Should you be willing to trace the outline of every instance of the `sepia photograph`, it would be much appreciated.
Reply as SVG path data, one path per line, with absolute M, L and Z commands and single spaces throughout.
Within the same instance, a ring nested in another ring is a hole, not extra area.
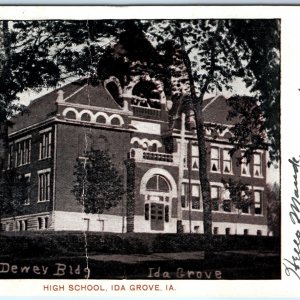
M 280 138 L 281 22 L 279 18 L 112 19 L 35 19 L 26 20 L 0 19 L 0 279 L 99 279 L 206 280 L 281 279 L 281 221 Z M 292 166 L 298 166 L 295 159 Z

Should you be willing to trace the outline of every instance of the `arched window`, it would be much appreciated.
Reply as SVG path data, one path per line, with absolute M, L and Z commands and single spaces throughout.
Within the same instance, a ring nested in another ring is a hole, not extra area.
M 119 126 L 120 124 L 120 120 L 117 118 L 113 118 L 111 121 L 111 125 Z
M 152 152 L 157 152 L 157 144 L 155 143 L 153 143 L 152 148 Z
M 76 119 L 76 115 L 74 111 L 68 111 L 66 114 L 66 118 L 69 119 Z
M 105 86 L 108 91 L 116 102 L 122 107 L 123 107 L 123 99 L 120 97 L 119 88 L 115 82 L 111 81 L 107 83 L 106 86 Z
M 150 178 L 146 185 L 146 190 L 150 191 L 165 192 L 170 192 L 170 186 L 168 182 L 163 176 L 159 175 L 154 175 L 154 176 Z
M 105 124 L 106 122 L 106 118 L 104 117 L 105 116 L 99 115 L 96 120 L 97 123 L 101 123 Z
M 148 150 L 148 145 L 145 141 L 142 146 L 142 147 L 144 150 Z
M 160 99 L 160 95 L 158 91 L 155 89 L 157 89 L 155 84 L 153 82 L 144 80 L 141 80 L 135 85 L 132 91 L 132 94 L 142 98 L 151 99 Z
M 156 86 L 153 82 L 144 80 L 140 80 L 134 87 L 132 91 L 132 95 L 135 96 L 146 99 L 144 102 L 140 102 L 140 106 L 149 107 L 157 109 L 161 109 L 160 98 L 160 94 Z M 158 100 L 153 100 L 156 99 Z
M 136 149 L 139 148 L 139 143 L 136 141 L 135 141 L 132 146 L 132 147 Z
M 88 113 L 84 113 L 81 117 L 81 120 L 84 121 L 90 122 L 91 120 L 91 118 L 89 114 Z

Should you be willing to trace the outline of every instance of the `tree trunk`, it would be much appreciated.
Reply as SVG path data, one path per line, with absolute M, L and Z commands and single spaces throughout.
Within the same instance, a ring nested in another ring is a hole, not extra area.
M 8 101 L 5 89 L 5 83 L 8 79 L 7 73 L 10 72 L 11 59 L 10 46 L 11 42 L 10 39 L 10 35 L 8 25 L 8 21 L 2 21 L 2 29 L 1 27 L 2 32 L 1 37 L 4 50 L 2 54 L 2 60 L 0 68 L 0 98 L 1 102 L 0 111 L 0 184 L 3 188 L 5 184 L 5 179 L 4 172 L 7 166 L 6 166 L 8 150 L 8 128 L 7 111 Z M 2 228 L 1 224 L 1 220 L 3 212 L 1 208 L 0 215 L 0 232 Z M 3 203 L 0 203 L 0 207 L 3 208 Z M 0 201 L 5 201 L 5 199 L 0 199 Z
M 203 103 L 204 93 L 202 93 L 200 97 L 197 97 L 195 84 L 192 69 L 191 62 L 189 58 L 188 54 L 186 50 L 184 38 L 179 22 L 176 22 L 176 28 L 180 43 L 183 61 L 185 66 L 188 78 L 190 90 L 191 103 L 190 107 L 192 107 L 195 114 L 196 127 L 198 144 L 199 156 L 199 178 L 201 185 L 201 189 L 203 200 L 203 220 L 204 232 L 205 236 L 210 237 L 212 234 L 212 210 L 210 190 L 210 185 L 208 180 L 207 171 L 207 163 L 205 139 L 205 132 L 203 116 L 202 109 L 203 111 Z M 208 84 L 208 80 L 206 84 Z
M 194 105 L 195 109 L 195 118 L 197 131 L 197 135 L 199 156 L 199 177 L 200 181 L 203 200 L 203 218 L 204 234 L 209 237 L 212 235 L 212 207 L 210 191 L 210 186 L 207 174 L 207 154 L 205 140 L 205 131 L 203 119 L 202 108 L 202 101 Z

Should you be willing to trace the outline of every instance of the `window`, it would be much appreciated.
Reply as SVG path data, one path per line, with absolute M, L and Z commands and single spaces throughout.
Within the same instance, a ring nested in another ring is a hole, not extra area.
M 90 219 L 88 218 L 83 218 L 84 222 L 85 220 L 86 226 L 86 231 L 88 232 L 90 229 Z
M 50 199 L 50 170 L 44 170 L 38 172 L 38 202 L 45 201 L 49 201 Z
M 157 152 L 157 144 L 155 143 L 153 143 L 152 148 L 152 152 Z
M 184 208 L 188 207 L 188 185 L 187 183 L 183 183 L 182 186 L 181 204 L 182 208 Z
M 231 200 L 229 199 L 224 199 L 223 202 L 223 211 L 226 212 L 231 212 Z
M 225 230 L 225 234 L 228 235 L 230 235 L 230 228 L 226 228 Z
M 163 220 L 163 207 L 165 207 L 161 204 L 151 203 L 151 220 Z
M 200 186 L 197 184 L 192 184 L 192 209 L 200 209 Z
M 169 222 L 169 207 L 167 204 L 165 207 L 165 222 Z
M 249 212 L 249 204 L 248 200 L 249 202 L 248 198 L 250 198 L 246 195 L 245 191 L 242 191 L 241 194 L 242 199 L 241 200 L 241 205 L 242 203 L 241 207 L 242 213 L 248 214 Z
M 170 190 L 169 184 L 166 179 L 162 176 L 158 175 L 154 175 L 154 176 L 150 178 L 146 185 L 146 189 L 149 191 L 165 192 L 169 192 Z
M 28 164 L 31 162 L 31 139 L 27 139 L 16 143 L 15 162 L 15 167 L 23 165 Z M 11 150 L 10 148 L 9 150 Z M 11 157 L 10 158 L 11 160 Z
M 37 218 L 38 224 L 38 229 L 41 230 L 49 228 L 49 217 L 45 216 L 47 217 L 39 217 Z
M 244 157 L 241 162 L 241 176 L 250 176 L 250 165 L 251 164 L 247 163 L 247 159 Z
M 52 137 L 52 133 L 53 132 L 49 131 L 44 133 L 41 135 L 41 138 L 39 152 L 39 159 L 43 159 L 51 157 L 51 153 Z
M 28 229 L 28 221 L 26 220 L 19 220 L 18 223 L 18 227 L 19 231 L 27 231 Z
M 39 230 L 43 228 L 43 219 L 40 217 L 38 217 L 38 228 Z
M 199 153 L 198 146 L 196 145 L 192 145 L 191 152 L 191 168 L 194 170 L 198 170 L 199 168 Z
M 259 154 L 254 154 L 254 162 L 253 171 L 254 177 L 261 177 L 262 175 L 262 165 L 261 154 L 257 153 Z
M 200 233 L 200 226 L 194 226 L 194 232 L 196 233 Z
M 219 228 L 218 227 L 214 227 L 213 230 L 213 234 L 216 235 L 218 234 L 218 230 Z
M 194 209 L 200 209 L 200 188 L 199 184 L 191 184 L 191 208 Z M 181 204 L 183 208 L 188 208 L 189 206 L 189 187 L 188 183 L 183 183 L 182 185 L 182 189 Z
M 98 222 L 99 220 L 100 232 L 103 232 L 104 230 L 105 223 L 104 225 L 104 220 L 99 219 Z
M 254 202 L 255 214 L 262 214 L 262 192 L 260 191 L 254 191 Z
M 25 179 L 25 185 L 26 183 L 25 190 L 24 205 L 29 205 L 30 203 L 30 189 L 31 191 L 30 186 L 31 174 L 26 174 L 24 175 Z
M 118 103 L 122 108 L 124 104 L 123 102 L 123 98 L 120 97 L 119 87 L 118 86 L 115 82 L 111 81 L 105 85 L 106 88 L 117 103 Z
M 211 194 L 212 206 L 212 210 L 214 211 L 218 211 L 219 209 L 220 190 L 221 189 L 217 186 L 211 186 Z
M 261 230 L 257 230 L 257 236 L 262 236 L 262 231 Z
M 149 204 L 145 204 L 145 220 L 149 220 Z
M 231 157 L 229 153 L 229 150 L 228 149 L 224 149 L 223 152 L 223 173 L 227 173 L 228 174 L 232 173 L 232 166 Z
M 220 161 L 219 148 L 212 147 L 211 150 L 211 171 L 214 172 L 219 172 L 220 170 Z
M 45 217 L 44 220 L 44 226 L 46 230 L 49 226 L 49 217 Z
M 248 236 L 249 232 L 249 230 L 248 229 L 244 229 L 244 235 L 247 236 Z

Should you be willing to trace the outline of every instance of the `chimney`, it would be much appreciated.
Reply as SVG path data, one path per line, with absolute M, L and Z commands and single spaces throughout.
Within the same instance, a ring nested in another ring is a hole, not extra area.
M 58 97 L 57 96 L 56 102 L 64 102 L 64 96 L 63 98 L 64 91 L 63 90 L 59 90 L 57 93 Z

